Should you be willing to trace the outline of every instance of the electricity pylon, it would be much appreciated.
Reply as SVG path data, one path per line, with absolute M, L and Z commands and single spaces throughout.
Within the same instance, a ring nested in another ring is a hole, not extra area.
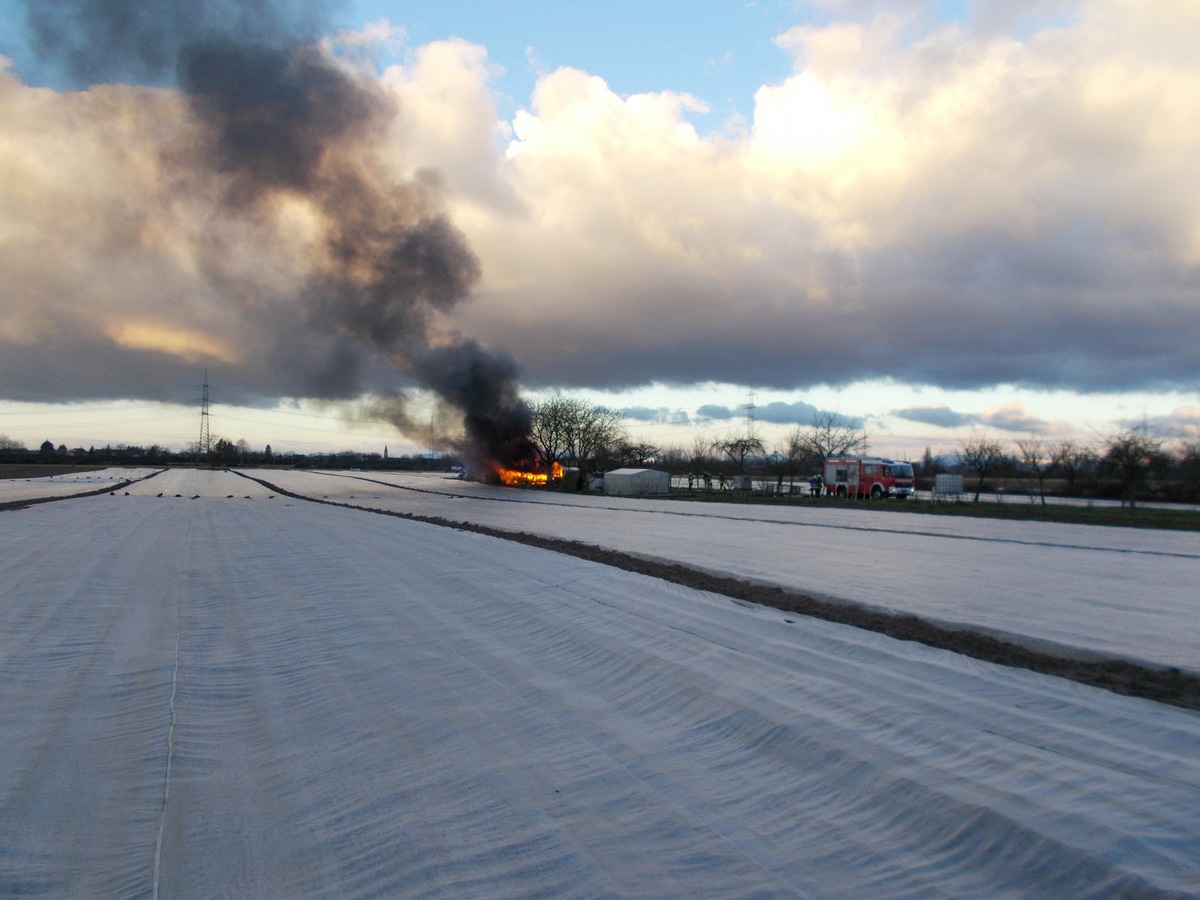
M 198 462 L 208 461 L 211 451 L 211 439 L 209 415 L 209 408 L 210 404 L 208 374 L 206 369 L 204 375 L 204 379 L 201 406 L 201 416 L 200 435 L 198 445 Z

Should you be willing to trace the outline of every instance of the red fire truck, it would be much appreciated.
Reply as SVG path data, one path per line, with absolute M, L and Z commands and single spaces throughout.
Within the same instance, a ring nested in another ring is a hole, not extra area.
M 905 499 L 911 496 L 914 490 L 914 472 L 910 463 L 882 458 L 853 456 L 827 458 L 824 464 L 824 486 L 827 493 L 843 497 L 870 497 L 874 498 L 893 497 Z

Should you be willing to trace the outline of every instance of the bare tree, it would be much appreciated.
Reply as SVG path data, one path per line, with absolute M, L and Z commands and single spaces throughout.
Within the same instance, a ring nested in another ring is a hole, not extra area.
M 1077 444 L 1069 439 L 1064 439 L 1058 443 L 1054 450 L 1054 454 L 1060 469 L 1067 476 L 1067 493 L 1074 496 L 1077 478 L 1095 463 L 1095 454 L 1087 448 Z
M 621 424 L 620 413 L 579 400 L 574 400 L 567 450 L 568 457 L 579 470 L 581 484 L 596 459 L 616 447 L 625 437 Z
M 670 445 L 659 449 L 655 456 L 658 466 L 674 474 L 681 474 L 689 471 L 690 457 L 688 451 L 679 445 Z
M 702 436 L 696 436 L 693 440 L 689 462 L 692 469 L 701 472 L 713 467 L 714 461 L 712 455 L 713 442 Z
M 1023 468 L 1037 480 L 1041 505 L 1046 506 L 1045 480 L 1060 464 L 1054 447 L 1044 440 L 1031 436 L 1026 439 L 1016 441 Z
M 634 466 L 644 466 L 652 459 L 659 455 L 661 451 L 659 447 L 646 441 L 633 442 L 625 439 L 616 449 L 619 456 L 627 463 Z
M 739 472 L 744 473 L 746 457 L 753 453 L 764 453 L 764 446 L 761 440 L 755 436 L 747 436 L 745 437 L 732 437 L 713 442 L 713 448 L 729 457 L 732 461 L 738 464 Z
M 1134 507 L 1139 493 L 1143 490 L 1153 470 L 1165 467 L 1170 458 L 1163 448 L 1163 441 L 1149 435 L 1145 428 L 1127 430 L 1106 439 L 1107 450 L 1102 460 L 1105 469 L 1114 474 L 1119 480 L 1122 506 Z
M 802 440 L 806 451 L 818 464 L 828 458 L 863 453 L 867 449 L 869 437 L 864 427 L 855 420 L 846 417 L 836 412 L 819 412 L 814 414 L 812 423 L 803 430 Z
M 540 461 L 546 470 L 549 484 L 555 463 L 560 463 L 566 456 L 570 444 L 571 428 L 576 415 L 578 402 L 567 398 L 557 396 L 530 404 L 532 428 L 530 436 Z
M 780 473 L 789 479 L 789 491 L 794 487 L 796 475 L 811 457 L 802 432 L 800 428 L 794 428 L 784 439 L 782 443 L 777 446 L 775 451 L 779 461 Z
M 616 455 L 619 444 L 626 439 L 618 413 L 577 398 L 555 396 L 531 405 L 532 419 L 531 438 L 540 461 L 549 474 L 553 472 L 554 464 L 567 462 L 579 470 L 581 484 L 587 472 L 601 458 Z
M 978 502 L 986 477 L 998 467 L 1004 460 L 1003 446 L 994 438 L 980 434 L 976 434 L 960 442 L 960 449 L 958 453 L 960 464 L 974 473 L 978 478 L 973 502 Z
M 926 478 L 930 478 L 936 475 L 942 469 L 940 459 L 932 454 L 931 448 L 927 446 L 924 451 L 921 462 L 919 464 L 921 475 Z
M 1180 449 L 1177 464 L 1178 473 L 1182 483 L 1184 494 L 1195 496 L 1200 488 L 1200 442 L 1193 441 L 1184 444 Z

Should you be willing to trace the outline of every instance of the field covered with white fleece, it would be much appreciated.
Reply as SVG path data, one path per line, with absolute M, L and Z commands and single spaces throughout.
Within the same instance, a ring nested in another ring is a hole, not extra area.
M 816 596 L 894 612 L 911 613 L 933 622 L 967 627 L 1064 656 L 1102 655 L 1200 672 L 1200 533 L 872 512 L 866 500 L 861 509 L 668 502 L 495 487 L 438 475 L 398 473 L 321 473 L 264 470 L 247 472 L 292 492 L 327 500 L 568 539 L 798 590 Z
M 161 474 L 119 492 L 0 512 L 0 894 L 63 896 L 741 897 L 1139 896 L 1200 895 L 1200 714 L 759 607 L 492 537 L 283 497 L 232 473 L 179 470 Z M 1162 563 L 1198 567 L 1194 557 L 1126 553 L 1132 586 Z M 712 546 L 737 530 L 723 512 L 702 520 Z M 581 507 L 564 502 L 545 507 L 570 538 Z M 794 528 L 789 568 L 822 531 Z M 848 553 L 878 533 L 843 529 L 834 535 Z M 1067 538 L 1037 543 L 1047 560 L 1073 555 Z M 534 506 L 495 503 L 516 529 Z M 296 483 L 341 485 L 351 480 L 297 472 Z M 625 526 L 665 532 L 645 512 Z M 906 563 L 886 585 L 925 569 Z M 430 495 L 442 508 L 475 501 Z M 711 565 L 736 572 L 737 558 L 722 557 Z M 1195 629 L 1194 608 L 1177 629 Z
M 74 496 L 114 487 L 119 484 L 151 475 L 160 470 L 153 468 L 114 468 L 69 473 L 60 475 L 0 480 L 0 503 L 15 501 L 25 501 L 41 498 Z

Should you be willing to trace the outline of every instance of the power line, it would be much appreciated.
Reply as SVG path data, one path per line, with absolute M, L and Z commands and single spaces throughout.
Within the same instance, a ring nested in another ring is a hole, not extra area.
M 38 432 L 48 430 L 76 429 L 85 428 L 110 428 L 114 426 L 167 422 L 193 418 L 195 412 L 168 416 L 157 416 L 142 418 L 68 421 L 58 421 L 48 424 L 41 423 L 8 425 L 3 426 L 5 431 L 11 431 Z

